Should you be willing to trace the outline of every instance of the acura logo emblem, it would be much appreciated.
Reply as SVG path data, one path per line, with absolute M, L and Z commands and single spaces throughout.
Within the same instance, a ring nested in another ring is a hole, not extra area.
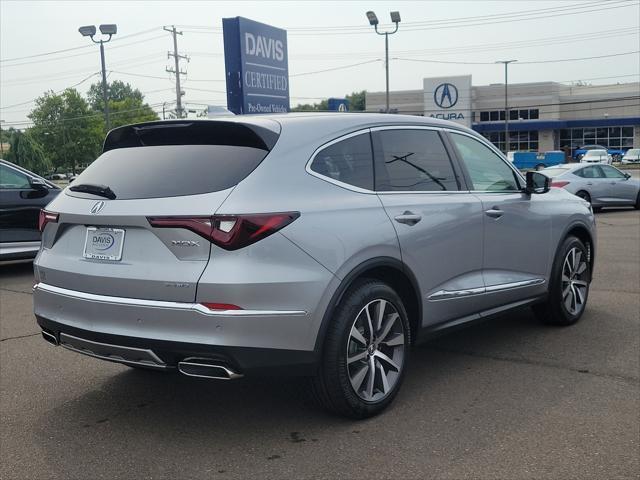
M 105 206 L 105 202 L 103 201 L 98 201 L 91 207 L 90 211 L 92 214 L 96 214 L 100 212 L 104 207 Z
M 457 103 L 458 99 L 458 90 L 456 86 L 450 83 L 443 83 L 436 88 L 434 92 L 434 102 L 438 107 L 447 109 L 453 107 Z

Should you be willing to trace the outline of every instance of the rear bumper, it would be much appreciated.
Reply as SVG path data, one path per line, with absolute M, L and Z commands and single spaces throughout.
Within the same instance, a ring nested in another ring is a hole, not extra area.
M 127 354 L 137 350 L 148 351 L 142 357 L 157 358 L 156 365 L 161 368 L 175 368 L 180 361 L 192 357 L 215 359 L 232 366 L 237 371 L 244 373 L 270 373 L 304 375 L 312 372 L 315 364 L 314 351 L 292 350 L 287 347 L 297 339 L 308 337 L 312 317 L 305 311 L 264 311 L 248 310 L 212 312 L 198 304 L 154 301 L 88 294 L 40 283 L 34 287 L 34 311 L 39 325 L 60 342 L 65 336 L 83 340 L 88 346 L 77 340 L 73 350 L 107 360 L 129 363 Z M 68 342 L 62 346 L 72 347 Z

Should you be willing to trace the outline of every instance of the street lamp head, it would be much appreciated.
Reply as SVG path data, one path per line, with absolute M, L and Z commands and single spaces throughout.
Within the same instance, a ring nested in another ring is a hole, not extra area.
M 103 24 L 99 26 L 101 33 L 105 35 L 115 35 L 117 32 L 117 25 L 115 24 Z
M 394 23 L 400 23 L 401 19 L 400 17 L 400 13 L 397 11 L 392 11 L 391 13 L 390 11 L 391 21 Z
M 373 11 L 369 11 L 365 13 L 371 26 L 377 26 L 379 23 L 378 19 L 376 15 Z
M 78 29 L 82 36 L 86 36 L 93 37 L 96 33 L 96 27 L 92 25 L 88 25 L 90 26 L 83 26 Z

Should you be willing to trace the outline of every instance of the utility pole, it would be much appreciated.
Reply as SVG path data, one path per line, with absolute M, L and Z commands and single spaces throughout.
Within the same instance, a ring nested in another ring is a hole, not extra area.
M 509 121 L 508 98 L 508 65 L 518 60 L 511 60 L 499 61 L 495 62 L 504 64 L 505 80 L 504 100 L 505 104 L 505 135 L 504 150 L 505 156 L 509 150 Z
M 189 62 L 189 57 L 180 55 L 179 56 L 177 42 L 177 35 L 183 35 L 183 32 L 178 32 L 175 26 L 170 27 L 172 28 L 163 27 L 164 30 L 170 32 L 173 37 L 173 42 L 174 48 L 173 52 L 168 52 L 168 58 L 174 57 L 175 64 L 175 68 L 172 69 L 167 67 L 166 71 L 170 73 L 174 73 L 176 77 L 176 114 L 177 118 L 183 118 L 183 111 L 181 98 L 182 96 L 182 92 L 180 84 L 180 75 L 186 75 L 186 71 L 181 71 L 179 63 L 181 58 Z

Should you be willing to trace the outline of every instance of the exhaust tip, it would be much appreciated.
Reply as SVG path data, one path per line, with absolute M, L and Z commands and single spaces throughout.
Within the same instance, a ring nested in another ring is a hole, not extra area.
M 243 377 L 244 376 L 227 365 L 217 360 L 202 358 L 189 357 L 178 363 L 178 368 L 179 372 L 185 375 L 193 377 L 214 379 L 221 380 L 231 380 Z
M 58 346 L 59 344 L 58 340 L 55 334 L 47 331 L 43 329 L 41 333 L 44 340 L 51 344 L 55 346 Z

